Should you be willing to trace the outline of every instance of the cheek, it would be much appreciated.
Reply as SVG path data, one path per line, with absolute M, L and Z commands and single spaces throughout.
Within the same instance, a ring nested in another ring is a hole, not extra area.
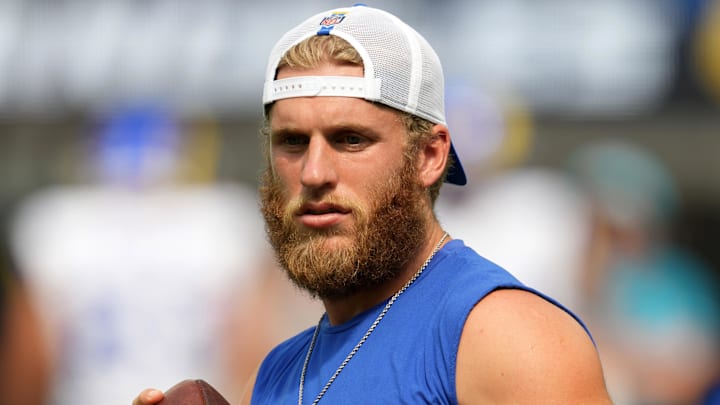
M 274 177 L 274 182 L 292 196 L 301 188 L 300 177 L 300 169 L 293 161 L 283 158 L 276 157 L 274 160 L 271 157 L 269 166 L 271 175 Z

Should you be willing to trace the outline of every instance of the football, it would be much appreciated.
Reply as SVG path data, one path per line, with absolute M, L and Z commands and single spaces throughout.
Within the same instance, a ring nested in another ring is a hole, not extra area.
M 164 393 L 164 399 L 160 401 L 157 405 L 231 405 L 218 391 L 205 381 L 200 379 L 189 379 L 180 382 L 169 389 Z

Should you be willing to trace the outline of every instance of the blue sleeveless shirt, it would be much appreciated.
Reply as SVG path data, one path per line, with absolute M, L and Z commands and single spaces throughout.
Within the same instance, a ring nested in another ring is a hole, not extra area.
M 494 290 L 506 288 L 522 289 L 535 293 L 566 311 L 585 327 L 580 319 L 551 298 L 525 286 L 503 269 L 478 255 L 459 240 L 452 240 L 438 252 L 420 277 L 399 297 L 371 335 L 339 375 L 322 398 L 321 403 L 334 404 L 457 404 L 455 380 L 457 350 L 465 321 L 471 310 L 481 299 Z M 326 315 L 322 318 L 316 345 L 311 356 L 304 384 L 304 404 L 310 404 L 349 353 L 358 342 L 387 303 L 387 300 L 340 325 L 330 325 Z M 314 331 L 313 327 L 282 343 L 270 352 L 259 369 L 252 396 L 252 404 L 297 404 L 299 383 L 303 364 Z

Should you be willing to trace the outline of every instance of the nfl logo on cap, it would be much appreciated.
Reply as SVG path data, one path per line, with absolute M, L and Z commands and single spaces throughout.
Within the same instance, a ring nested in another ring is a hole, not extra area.
M 316 33 L 319 35 L 327 35 L 332 28 L 343 21 L 346 15 L 346 12 L 336 12 L 328 16 L 324 17 L 320 23 L 321 29 Z

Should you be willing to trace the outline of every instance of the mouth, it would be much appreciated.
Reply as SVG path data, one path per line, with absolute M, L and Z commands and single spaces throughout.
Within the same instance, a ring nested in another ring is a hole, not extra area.
M 345 217 L 351 213 L 350 209 L 335 204 L 327 203 L 306 203 L 297 212 L 297 217 L 302 225 L 312 228 L 326 228 L 334 226 L 340 223 Z
M 309 203 L 304 205 L 303 205 L 299 211 L 299 215 L 320 215 L 332 213 L 347 214 L 351 211 L 346 208 L 342 207 L 338 205 L 327 203 Z

